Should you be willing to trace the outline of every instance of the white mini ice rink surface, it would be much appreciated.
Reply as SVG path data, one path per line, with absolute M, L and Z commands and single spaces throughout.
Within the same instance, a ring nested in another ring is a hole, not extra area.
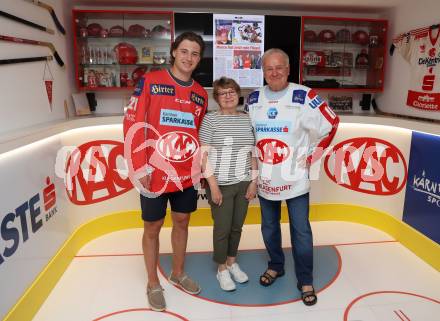
M 266 268 L 266 256 L 259 225 L 246 225 L 243 231 L 238 260 L 251 278 L 247 284 L 238 286 L 236 291 L 227 293 L 220 290 L 215 275 L 215 266 L 211 259 L 212 241 L 212 227 L 190 227 L 186 269 L 188 274 L 202 283 L 202 293 L 198 296 L 189 295 L 169 283 L 166 278 L 171 251 L 170 228 L 164 228 L 161 234 L 161 261 L 159 274 L 167 303 L 167 312 L 154 312 L 149 309 L 145 293 L 146 280 L 141 245 L 142 228 L 111 233 L 87 244 L 76 256 L 35 317 L 33 321 L 148 321 L 190 320 L 195 321 L 354 321 L 440 321 L 440 273 L 385 233 L 367 226 L 353 223 L 328 221 L 324 222 L 312 222 L 315 250 L 315 287 L 318 292 L 318 304 L 309 308 L 300 301 L 293 272 L 288 225 L 283 223 L 283 243 L 286 255 L 286 275 L 267 288 L 259 285 L 258 277 Z

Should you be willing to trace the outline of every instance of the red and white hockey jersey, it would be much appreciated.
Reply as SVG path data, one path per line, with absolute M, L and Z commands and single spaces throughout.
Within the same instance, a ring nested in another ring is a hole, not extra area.
M 159 194 L 181 190 L 192 186 L 200 180 L 199 142 L 198 131 L 207 108 L 207 92 L 194 80 L 191 86 L 182 86 L 175 81 L 166 69 L 145 74 L 139 81 L 126 109 L 123 123 L 125 156 L 128 164 L 130 177 L 133 179 L 140 178 L 151 172 L 151 185 L 150 192 Z
M 396 47 L 402 56 L 411 66 L 411 78 L 410 89 L 408 90 L 407 103 L 408 106 L 425 110 L 440 111 L 440 28 L 434 28 L 426 27 L 403 34 L 394 39 L 393 43 Z
M 276 100 L 269 99 L 265 93 L 265 87 L 250 94 L 248 98 L 246 108 L 250 115 L 255 134 L 259 163 L 259 177 L 258 194 L 269 200 L 283 200 L 299 196 L 308 192 L 310 187 L 308 169 L 300 168 L 298 162 L 301 157 L 307 156 L 309 160 L 316 160 L 320 156 L 312 153 L 322 151 L 329 146 L 338 126 L 339 119 L 323 100 L 311 89 L 301 85 L 290 83 L 284 95 Z

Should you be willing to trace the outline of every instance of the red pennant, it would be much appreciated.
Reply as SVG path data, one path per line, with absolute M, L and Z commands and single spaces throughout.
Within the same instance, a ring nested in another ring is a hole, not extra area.
M 45 83 L 47 94 L 51 109 L 52 109 L 52 92 L 53 84 L 53 80 L 45 80 Z

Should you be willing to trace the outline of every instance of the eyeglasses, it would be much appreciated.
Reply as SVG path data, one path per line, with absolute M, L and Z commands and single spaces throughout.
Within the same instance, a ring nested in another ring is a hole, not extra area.
M 227 95 L 232 96 L 238 95 L 237 94 L 237 92 L 235 91 L 227 91 L 225 92 L 218 92 L 217 95 L 219 97 L 226 97 Z
M 273 67 L 272 66 L 268 67 L 263 67 L 263 72 L 266 73 L 273 73 L 271 72 L 276 71 L 277 73 L 281 73 L 286 71 L 287 70 L 287 66 L 277 66 Z

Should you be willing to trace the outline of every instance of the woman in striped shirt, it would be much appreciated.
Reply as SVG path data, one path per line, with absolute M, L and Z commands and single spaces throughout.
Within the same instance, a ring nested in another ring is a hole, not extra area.
M 213 89 L 213 95 L 220 108 L 216 111 L 206 114 L 202 123 L 199 135 L 203 150 L 202 169 L 208 184 L 206 190 L 214 222 L 213 241 L 214 254 L 213 259 L 218 265 L 217 278 L 222 289 L 226 291 L 231 291 L 236 289 L 233 279 L 237 282 L 243 283 L 248 281 L 248 276 L 240 268 L 236 260 L 237 252 L 243 226 L 250 200 L 255 198 L 257 189 L 257 163 L 253 155 L 255 140 L 250 119 L 248 115 L 237 110 L 240 93 L 240 86 L 232 79 L 222 77 L 214 82 Z

